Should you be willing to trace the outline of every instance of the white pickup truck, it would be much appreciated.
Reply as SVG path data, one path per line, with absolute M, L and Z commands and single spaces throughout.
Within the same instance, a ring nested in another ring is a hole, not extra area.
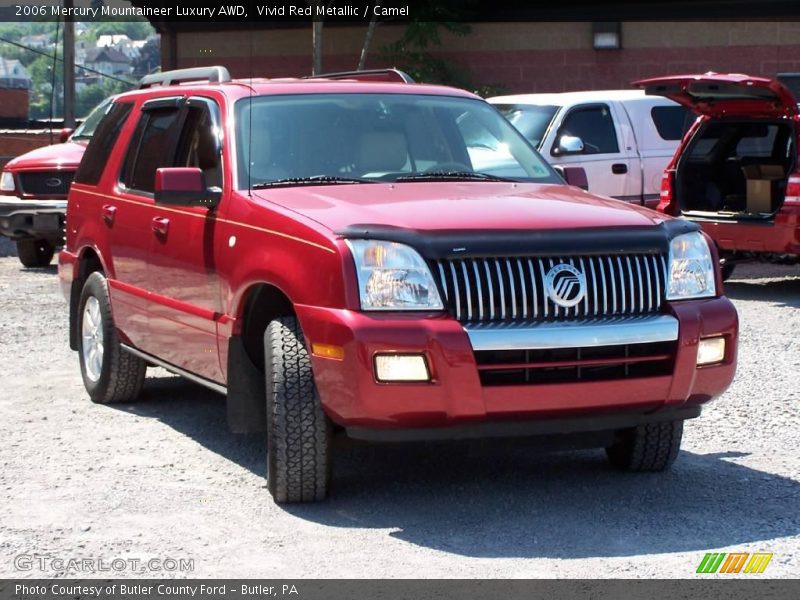
M 552 166 L 581 167 L 585 170 L 590 192 L 652 207 L 657 206 L 663 172 L 694 116 L 681 106 L 663 97 L 646 96 L 642 90 L 612 90 L 502 96 L 488 99 L 531 143 Z

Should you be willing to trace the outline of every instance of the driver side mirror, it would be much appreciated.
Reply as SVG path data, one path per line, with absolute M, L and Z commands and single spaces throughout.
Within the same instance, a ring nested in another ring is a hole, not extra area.
M 562 135 L 559 139 L 558 146 L 559 154 L 565 155 L 572 154 L 579 154 L 584 152 L 584 143 L 580 137 L 568 135 Z
M 172 167 L 156 169 L 154 199 L 157 204 L 188 206 L 203 206 L 211 209 L 215 208 L 221 197 L 221 190 L 217 188 L 207 188 L 203 172 L 200 168 L 192 167 Z

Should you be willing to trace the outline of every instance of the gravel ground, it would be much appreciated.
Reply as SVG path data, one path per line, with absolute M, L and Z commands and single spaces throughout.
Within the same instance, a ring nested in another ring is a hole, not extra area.
M 108 565 L 114 559 L 193 559 L 194 571 L 146 573 L 150 576 L 279 577 L 691 577 L 706 551 L 763 551 L 775 553 L 764 577 L 796 577 L 800 572 L 800 418 L 797 407 L 800 400 L 800 269 L 756 265 L 741 267 L 726 289 L 740 311 L 742 325 L 739 373 L 733 387 L 686 427 L 683 450 L 672 472 L 659 475 L 625 475 L 610 470 L 600 450 L 542 454 L 523 442 L 382 446 L 344 445 L 337 456 L 333 497 L 324 505 L 279 507 L 272 502 L 263 484 L 263 443 L 260 436 L 236 436 L 226 431 L 223 398 L 159 370 L 151 370 L 140 404 L 112 407 L 92 405 L 82 387 L 76 355 L 67 349 L 66 310 L 53 268 L 24 270 L 14 258 L 0 258 L 0 357 L 2 364 L 0 448 L 0 577 L 82 575 L 77 571 L 48 564 L 46 572 L 16 570 L 15 557 L 28 554 L 47 559 L 102 559 Z M 108 577 L 108 571 L 82 574 Z

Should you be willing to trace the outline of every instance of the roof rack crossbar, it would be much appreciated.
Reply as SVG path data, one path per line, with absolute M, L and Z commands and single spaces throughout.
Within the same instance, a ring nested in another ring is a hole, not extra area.
M 414 79 L 406 73 L 395 68 L 389 68 L 385 69 L 380 69 L 340 72 L 330 73 L 303 77 L 303 79 L 350 79 L 366 81 L 378 81 L 412 83 L 416 83 Z
M 201 67 L 173 70 L 147 75 L 140 80 L 139 85 L 139 89 L 150 87 L 157 85 L 167 86 L 183 82 L 197 80 L 206 80 L 211 83 L 223 83 L 231 81 L 231 77 L 229 72 L 224 66 L 211 66 L 209 67 Z

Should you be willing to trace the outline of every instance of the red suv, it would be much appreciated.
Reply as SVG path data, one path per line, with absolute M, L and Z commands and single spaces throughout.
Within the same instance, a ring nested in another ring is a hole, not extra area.
M 57 248 L 64 243 L 64 222 L 69 188 L 86 146 L 103 114 L 110 100 L 106 100 L 96 107 L 76 130 L 64 129 L 60 132 L 61 143 L 36 149 L 14 158 L 4 166 L 0 180 L 0 234 L 16 241 L 18 259 L 25 267 L 43 267 L 49 265 Z
M 700 415 L 701 405 L 722 393 L 734 378 L 737 344 L 737 314 L 722 290 L 715 250 L 695 224 L 601 197 L 568 185 L 493 107 L 470 93 L 447 87 L 415 84 L 399 71 L 362 72 L 317 78 L 232 81 L 223 67 L 163 73 L 145 78 L 143 89 L 117 96 L 89 144 L 69 195 L 67 240 L 58 268 L 70 309 L 70 337 L 90 399 L 100 403 L 133 401 L 141 391 L 147 366 L 158 365 L 226 395 L 229 425 L 235 432 L 267 431 L 267 486 L 278 502 L 320 500 L 328 493 L 333 432 L 370 440 L 412 440 L 548 434 L 606 448 L 611 463 L 626 470 L 655 471 L 665 469 L 678 454 L 684 420 Z
M 800 168 L 797 163 L 798 125 L 799 117 L 797 100 L 788 88 L 776 80 L 737 74 L 702 74 L 655 78 L 635 82 L 649 94 L 666 96 L 700 115 L 684 138 L 662 179 L 661 196 L 657 210 L 675 216 L 680 215 L 699 224 L 719 248 L 724 279 L 729 278 L 737 262 L 752 260 L 789 264 L 800 263 Z

